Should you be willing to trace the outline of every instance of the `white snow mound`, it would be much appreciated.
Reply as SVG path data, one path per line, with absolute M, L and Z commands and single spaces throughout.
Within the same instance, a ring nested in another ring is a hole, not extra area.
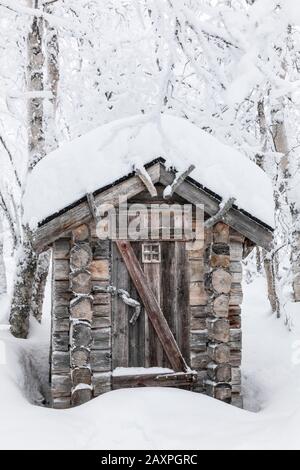
M 222 143 L 215 138 L 184 119 L 168 115 L 162 115 L 160 120 L 150 120 L 145 116 L 137 116 L 113 122 L 96 129 L 71 142 L 66 143 L 43 159 L 35 168 L 29 176 L 24 197 L 24 221 L 34 229 L 38 223 L 75 202 L 87 194 L 112 183 L 131 172 L 135 168 L 141 168 L 146 164 L 159 157 L 165 158 L 168 166 L 173 166 L 179 171 L 183 171 L 193 163 L 197 168 L 192 172 L 191 177 L 223 198 L 235 197 L 238 206 L 270 226 L 274 226 L 274 207 L 272 185 L 266 174 L 251 161 L 234 149 Z

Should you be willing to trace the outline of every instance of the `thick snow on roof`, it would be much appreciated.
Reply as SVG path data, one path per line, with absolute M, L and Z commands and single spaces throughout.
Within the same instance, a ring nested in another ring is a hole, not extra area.
M 235 197 L 237 206 L 270 226 L 274 225 L 274 206 L 271 182 L 264 172 L 248 159 L 234 149 L 222 143 L 186 120 L 168 115 L 162 115 L 160 120 L 147 120 L 145 116 L 138 116 L 113 122 L 96 129 L 73 141 L 66 143 L 43 159 L 30 174 L 24 196 L 24 221 L 34 228 L 40 221 L 73 203 L 88 193 L 110 184 L 156 158 L 161 157 L 165 159 L 167 166 L 173 166 L 179 171 L 183 171 L 193 163 L 197 168 L 191 173 L 191 177 L 223 198 Z

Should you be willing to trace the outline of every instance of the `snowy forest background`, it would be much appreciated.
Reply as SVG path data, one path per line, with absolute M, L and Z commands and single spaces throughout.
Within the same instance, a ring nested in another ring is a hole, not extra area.
M 295 0 L 110 0 L 0 0 L 0 242 L 0 323 L 7 325 L 10 316 L 18 336 L 27 337 L 29 325 L 14 323 L 14 312 L 31 304 L 32 315 L 40 321 L 43 289 L 47 276 L 48 256 L 36 260 L 31 250 L 29 229 L 22 225 L 22 197 L 28 176 L 38 161 L 64 141 L 71 140 L 96 127 L 117 119 L 137 114 L 153 117 L 166 112 L 189 120 L 205 131 L 239 150 L 263 169 L 272 180 L 276 207 L 274 245 L 270 254 L 257 248 L 245 266 L 247 287 L 245 312 L 255 309 L 252 319 L 245 319 L 245 329 L 249 328 L 245 348 L 249 345 L 249 353 L 245 360 L 245 380 L 254 394 L 247 398 L 252 411 L 271 407 L 274 430 L 267 445 L 276 444 L 275 436 L 283 423 L 275 418 L 279 402 L 274 396 L 276 390 L 284 403 L 294 407 L 284 411 L 290 416 L 300 408 L 295 392 L 299 391 L 297 352 L 300 346 L 297 340 L 297 325 L 300 307 L 300 13 L 300 7 Z M 218 402 L 211 411 L 211 417 L 219 412 L 228 420 L 247 421 L 246 417 L 238 417 Z M 259 404 L 253 401 L 258 385 L 263 398 Z M 264 359 L 254 353 L 258 343 Z M 213 437 L 209 442 L 202 436 L 205 446 L 213 446 Z M 265 422 L 260 415 L 259 423 L 265 430 Z M 28 286 L 34 275 L 33 290 Z M 249 424 L 254 436 L 254 423 Z M 77 409 L 74 416 L 80 419 Z M 256 378 L 251 375 L 255 368 Z

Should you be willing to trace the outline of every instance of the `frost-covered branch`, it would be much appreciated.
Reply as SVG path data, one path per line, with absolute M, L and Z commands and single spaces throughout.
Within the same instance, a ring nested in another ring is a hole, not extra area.
M 9 149 L 5 141 L 1 135 L 0 136 L 0 141 L 7 154 L 9 158 L 10 163 L 15 176 L 16 180 L 18 186 L 21 187 L 21 182 L 17 172 L 12 154 Z
M 0 189 L 0 208 L 8 222 L 13 241 L 14 248 L 16 248 L 20 242 L 20 235 L 19 226 L 18 215 L 13 197 L 11 194 L 7 197 L 10 199 L 10 202 L 7 201 Z
M 74 31 L 78 31 L 78 27 L 82 32 L 81 24 L 77 24 L 72 21 L 67 20 L 46 12 L 42 9 L 26 7 L 27 6 L 22 5 L 18 2 L 13 0 L 5 1 L 7 0 L 0 0 L 0 7 L 6 8 L 8 10 L 20 15 L 25 15 L 34 18 L 41 18 L 48 21 L 52 25 L 57 27 L 61 27 L 66 29 L 70 29 Z M 84 34 L 88 32 L 85 30 Z

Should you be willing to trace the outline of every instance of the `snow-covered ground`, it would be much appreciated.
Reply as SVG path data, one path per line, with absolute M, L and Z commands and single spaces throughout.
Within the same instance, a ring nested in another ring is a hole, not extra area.
M 104 395 L 87 404 L 72 410 L 58 411 L 31 405 L 25 397 L 23 390 L 28 390 L 38 398 L 39 391 L 24 376 L 27 365 L 36 367 L 36 375 L 43 375 L 43 368 L 39 364 L 47 364 L 47 348 L 40 345 L 47 342 L 47 328 L 34 327 L 30 340 L 14 340 L 5 329 L 0 332 L 0 384 L 0 448 L 45 449 L 134 449 L 138 448 L 157 449 L 300 449 L 300 336 L 297 331 L 289 332 L 282 322 L 271 316 L 266 298 L 264 278 L 259 278 L 246 287 L 244 307 L 244 385 L 248 390 L 245 400 L 247 408 L 254 411 L 243 411 L 199 394 L 173 389 L 147 388 L 115 391 Z M 37 362 L 36 350 L 41 350 Z

